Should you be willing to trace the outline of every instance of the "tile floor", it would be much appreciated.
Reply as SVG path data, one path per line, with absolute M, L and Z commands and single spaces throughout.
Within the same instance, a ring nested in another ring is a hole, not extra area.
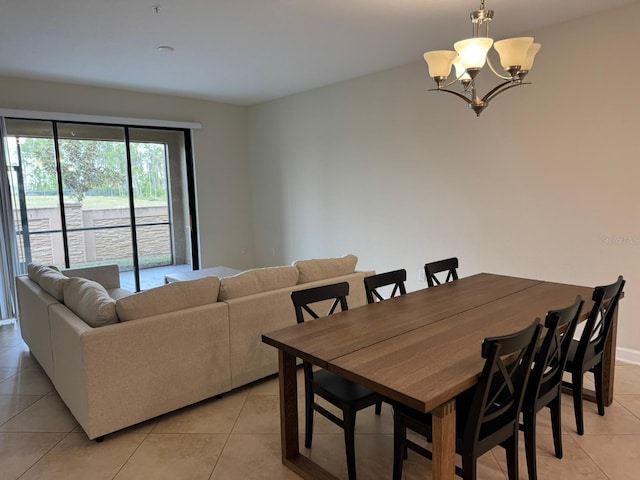
M 277 379 L 271 378 L 232 392 L 219 399 L 211 399 L 107 436 L 103 444 L 89 441 L 54 390 L 50 382 L 21 340 L 16 325 L 1 325 L 0 330 L 0 480 L 148 479 L 209 480 L 291 479 L 299 477 L 281 465 L 280 456 Z M 564 402 L 564 459 L 554 458 L 548 416 L 539 415 L 538 457 L 539 479 L 637 480 L 640 476 L 640 366 L 619 364 L 617 368 L 615 403 L 607 408 L 605 417 L 598 416 L 594 405 L 586 404 L 585 436 L 576 436 L 571 401 L 567 396 Z M 374 416 L 372 408 L 359 413 L 356 440 L 359 478 L 365 480 L 387 479 L 391 478 L 392 436 L 392 417 L 390 407 L 385 405 L 381 417 Z M 341 430 L 317 415 L 313 449 L 302 451 L 340 478 L 347 478 Z M 479 479 L 506 479 L 503 450 L 497 449 L 480 458 Z M 411 451 L 404 470 L 405 479 L 430 479 L 430 463 Z M 521 441 L 520 479 L 526 479 L 524 452 Z

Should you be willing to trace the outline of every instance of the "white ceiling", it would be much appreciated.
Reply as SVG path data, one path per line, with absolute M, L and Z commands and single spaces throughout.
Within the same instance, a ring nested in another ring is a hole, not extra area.
M 0 75 L 13 76 L 149 91 L 249 105 L 419 60 L 425 50 L 451 49 L 452 42 L 472 35 L 468 13 L 480 7 L 478 0 L 0 0 Z M 486 7 L 496 11 L 490 30 L 494 39 L 520 35 L 531 30 L 633 3 L 639 0 L 486 0 Z M 175 49 L 171 54 L 157 51 L 159 45 L 169 45 Z M 159 14 L 151 7 L 160 4 Z

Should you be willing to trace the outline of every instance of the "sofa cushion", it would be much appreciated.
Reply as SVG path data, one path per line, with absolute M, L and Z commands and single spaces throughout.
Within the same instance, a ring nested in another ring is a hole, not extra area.
M 89 325 L 93 327 L 98 327 L 117 323 L 118 319 L 115 306 L 116 301 L 111 298 L 105 288 L 97 282 L 78 277 L 71 277 L 64 283 L 64 302 L 66 306 Z
M 134 293 L 130 291 L 123 288 L 117 287 L 119 288 L 107 289 L 108 294 L 111 298 L 117 301 L 118 299 L 123 297 L 132 295 Z
M 40 271 L 39 278 L 39 284 L 43 290 L 44 290 L 59 301 L 63 301 L 64 297 L 63 290 L 65 284 L 68 278 L 57 270 L 46 267 Z
M 124 322 L 199 306 L 217 302 L 221 280 L 214 276 L 208 276 L 199 279 L 174 282 L 119 298 L 116 302 L 116 310 L 120 321 Z
M 297 269 L 299 273 L 298 283 L 301 284 L 349 274 L 354 272 L 358 257 L 352 254 L 348 254 L 338 258 L 317 259 L 299 260 L 292 263 Z
M 44 290 L 59 301 L 63 301 L 63 285 L 67 278 L 67 277 L 60 273 L 56 267 L 44 265 L 44 264 L 34 262 L 28 264 L 27 269 L 28 277 L 35 282 Z
M 35 263 L 29 263 L 27 266 L 27 272 L 29 279 L 39 284 L 39 277 L 42 269 L 46 267 L 45 265 L 38 263 L 33 262 Z
M 56 266 L 52 265 L 47 265 L 37 262 L 32 262 L 27 265 L 27 273 L 29 278 L 33 281 L 39 284 L 40 278 L 41 273 L 48 270 L 51 270 L 59 272 L 60 271 Z
M 231 277 L 225 277 L 221 281 L 219 300 L 222 301 L 268 291 L 294 286 L 298 283 L 298 270 L 292 266 L 278 266 L 249 270 Z

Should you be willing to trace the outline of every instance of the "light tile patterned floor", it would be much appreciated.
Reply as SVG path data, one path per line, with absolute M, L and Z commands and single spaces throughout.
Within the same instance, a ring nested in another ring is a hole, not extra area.
M 56 393 L 51 383 L 23 344 L 15 325 L 2 325 L 0 332 L 0 480 L 76 480 L 133 480 L 137 479 L 206 480 L 294 479 L 299 477 L 281 465 L 280 452 L 277 379 L 271 378 L 228 394 L 220 399 L 211 399 L 107 436 L 103 444 L 89 441 Z M 640 476 L 640 366 L 618 364 L 616 372 L 616 395 L 614 404 L 607 408 L 605 417 L 598 417 L 594 404 L 586 404 L 585 435 L 581 437 L 575 433 L 571 400 L 566 396 L 563 403 L 564 457 L 561 461 L 554 457 L 548 415 L 539 415 L 538 457 L 539 479 L 637 480 Z M 391 475 L 392 441 L 392 416 L 390 408 L 385 405 L 381 417 L 374 416 L 372 408 L 359 413 L 357 424 L 357 457 L 359 478 L 366 480 L 389 479 Z M 347 478 L 341 430 L 318 415 L 313 449 L 302 451 L 340 478 Z M 506 480 L 506 467 L 502 450 L 496 449 L 480 459 L 479 479 Z M 405 479 L 430 479 L 430 462 L 410 452 L 405 468 Z M 524 452 L 521 446 L 520 479 L 527 479 Z

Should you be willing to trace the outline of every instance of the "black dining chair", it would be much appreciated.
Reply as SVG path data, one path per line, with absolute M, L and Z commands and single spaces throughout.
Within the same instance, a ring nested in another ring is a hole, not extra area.
M 518 332 L 504 336 L 484 338 L 481 349 L 481 356 L 486 360 L 477 385 L 456 397 L 456 451 L 461 457 L 461 466 L 455 465 L 456 474 L 466 480 L 476 480 L 477 458 L 498 445 L 505 447 L 509 480 L 518 480 L 518 431 L 520 412 L 536 346 L 542 326 L 537 319 L 528 327 Z M 403 461 L 408 448 L 430 459 L 433 455 L 428 449 L 407 438 L 407 428 L 430 439 L 432 432 L 432 418 L 430 414 L 417 411 L 402 405 L 394 405 L 394 453 L 393 480 L 402 479 Z
M 386 298 L 392 298 L 398 295 L 405 295 L 406 291 L 405 282 L 407 277 L 407 273 L 405 269 L 400 269 L 365 277 L 364 280 L 365 290 L 368 304 L 370 304 L 385 300 L 384 296 L 377 290 L 381 288 L 393 285 L 390 295 Z
M 443 272 L 447 272 L 447 274 L 444 283 L 451 281 L 458 280 L 457 269 L 459 266 L 458 258 L 456 257 L 446 259 L 425 264 L 424 267 L 428 287 L 433 287 L 441 284 L 442 282 L 437 278 L 436 274 Z
M 313 411 L 318 412 L 337 425 L 343 428 L 346 452 L 348 476 L 350 480 L 356 480 L 355 445 L 355 421 L 357 412 L 372 405 L 376 405 L 375 413 L 379 415 L 381 411 L 382 396 L 358 384 L 325 369 L 314 370 L 309 362 L 303 361 L 305 392 L 305 448 L 311 448 L 313 431 Z M 348 310 L 347 297 L 350 285 L 346 282 L 322 286 L 292 292 L 291 297 L 295 310 L 297 323 L 304 323 L 305 314 L 315 320 L 322 316 L 315 312 L 320 308 L 329 307 L 325 316 L 334 314 L 338 307 L 343 311 Z M 342 419 L 336 416 L 314 400 L 316 395 L 331 403 L 342 411 Z
M 596 398 L 598 413 L 601 417 L 605 414 L 603 393 L 604 375 L 603 361 L 605 347 L 611 331 L 611 327 L 620 297 L 624 289 L 625 281 L 620 275 L 616 282 L 610 285 L 595 287 L 592 297 L 594 303 L 581 334 L 579 340 L 572 340 L 569 350 L 565 371 L 571 373 L 571 381 L 563 381 L 563 386 L 569 388 L 572 392 L 577 430 L 578 435 L 584 435 L 583 402 L 583 377 L 586 372 L 592 372 L 594 376 Z
M 565 308 L 549 311 L 546 316 L 544 324 L 546 332 L 539 349 L 535 355 L 534 362 L 523 400 L 522 413 L 522 422 L 519 427 L 524 433 L 526 454 L 529 480 L 537 480 L 536 447 L 536 416 L 538 411 L 545 407 L 549 408 L 551 419 L 555 454 L 557 458 L 562 458 L 561 415 L 561 394 L 562 378 L 568 355 L 569 349 L 584 302 L 581 296 L 577 296 L 573 304 Z

